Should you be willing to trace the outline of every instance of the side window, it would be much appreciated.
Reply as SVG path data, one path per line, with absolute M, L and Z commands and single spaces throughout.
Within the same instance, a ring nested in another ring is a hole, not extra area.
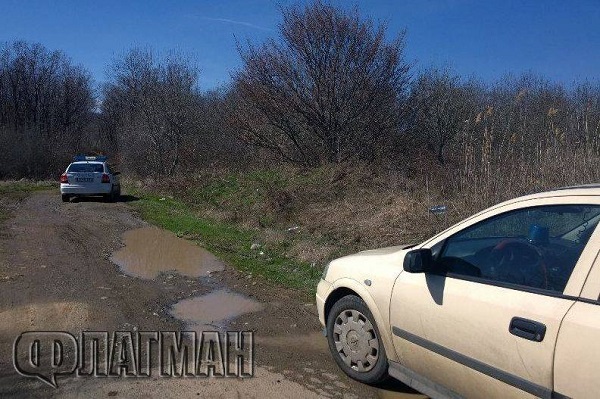
M 440 252 L 436 257 L 436 264 L 440 271 L 455 276 L 469 276 L 491 281 L 505 283 L 558 292 L 563 291 L 576 263 L 600 219 L 600 205 L 553 205 L 520 209 L 496 216 L 471 226 L 448 238 Z
M 106 171 L 107 172 L 105 173 L 112 174 L 112 171 L 108 164 L 105 164 Z

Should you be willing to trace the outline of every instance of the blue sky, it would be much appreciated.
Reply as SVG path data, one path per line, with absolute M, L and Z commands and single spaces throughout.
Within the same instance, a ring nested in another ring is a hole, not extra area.
M 358 6 L 361 14 L 388 24 L 391 35 L 406 27 L 407 32 L 406 57 L 418 70 L 429 66 L 450 67 L 463 76 L 478 76 L 488 83 L 508 73 L 535 72 L 567 85 L 586 79 L 597 81 L 600 76 L 600 0 L 529 1 L 519 0 L 486 1 L 456 0 L 409 0 L 335 1 L 330 2 L 343 7 Z M 280 18 L 278 6 L 297 3 L 288 0 L 221 1 L 44 1 L 0 0 L 0 42 L 18 39 L 39 42 L 49 48 L 62 50 L 76 62 L 87 68 L 98 83 L 106 79 L 106 68 L 112 59 L 134 46 L 150 46 L 163 52 L 175 49 L 193 58 L 201 70 L 201 89 L 211 89 L 228 82 L 231 72 L 240 66 L 235 39 L 259 42 L 276 35 Z

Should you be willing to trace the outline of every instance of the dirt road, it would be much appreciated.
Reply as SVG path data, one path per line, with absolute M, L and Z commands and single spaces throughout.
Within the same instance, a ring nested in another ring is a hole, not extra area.
M 275 287 L 251 276 L 244 275 L 212 258 L 209 263 L 214 270 L 196 276 L 184 267 L 178 272 L 170 271 L 169 258 L 182 262 L 193 262 L 195 258 L 182 256 L 188 243 L 174 236 L 137 239 L 125 236 L 127 244 L 140 254 L 136 257 L 122 252 L 124 234 L 130 230 L 147 234 L 163 234 L 151 229 L 135 215 L 127 201 L 110 204 L 92 200 L 62 203 L 57 193 L 42 192 L 34 194 L 18 204 L 0 230 L 0 396 L 31 397 L 117 396 L 122 397 L 384 397 L 420 397 L 398 383 L 381 390 L 356 383 L 343 375 L 334 364 L 328 352 L 325 338 L 321 335 L 315 307 L 311 299 L 296 291 Z M 36 379 L 23 377 L 13 369 L 12 345 L 20 332 L 35 330 L 66 331 L 76 335 L 83 331 L 179 331 L 204 326 L 203 312 L 205 308 L 213 322 L 221 311 L 224 320 L 209 325 L 217 329 L 254 330 L 256 367 L 255 377 L 244 379 L 200 378 L 100 378 L 59 376 L 56 389 Z M 162 261 L 157 270 L 140 274 L 139 265 L 124 264 L 132 261 L 150 262 L 144 254 L 155 253 Z M 157 249 L 157 245 L 177 246 L 172 248 Z M 199 256 L 205 261 L 211 255 L 204 253 Z M 110 260 L 125 262 L 119 266 Z M 150 244 L 144 250 L 144 241 Z

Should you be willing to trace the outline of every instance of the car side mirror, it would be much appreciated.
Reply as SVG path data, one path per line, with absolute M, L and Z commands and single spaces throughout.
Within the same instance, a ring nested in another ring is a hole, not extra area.
M 416 249 L 408 252 L 405 256 L 403 266 L 404 270 L 410 273 L 422 273 L 432 271 L 433 267 L 433 258 L 431 249 Z

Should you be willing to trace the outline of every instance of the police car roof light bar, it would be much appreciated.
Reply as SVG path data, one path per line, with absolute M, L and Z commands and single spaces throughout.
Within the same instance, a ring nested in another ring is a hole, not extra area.
M 103 155 L 95 156 L 81 155 L 77 155 L 72 159 L 76 162 L 87 161 L 91 161 L 106 162 L 108 158 L 108 157 Z

